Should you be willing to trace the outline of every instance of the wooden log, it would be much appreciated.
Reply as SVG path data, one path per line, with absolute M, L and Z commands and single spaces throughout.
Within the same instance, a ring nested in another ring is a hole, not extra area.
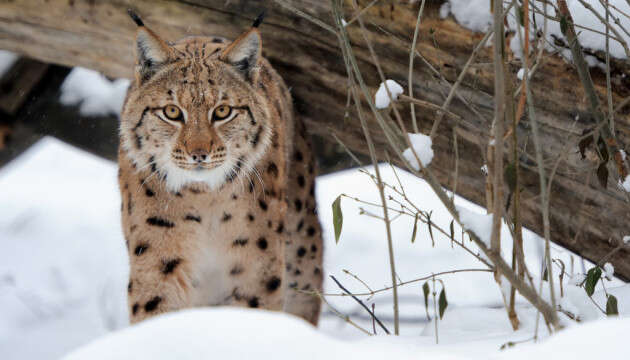
M 42 75 L 39 84 L 20 96 L 25 104 L 18 109 L 13 115 L 5 113 L 3 119 L 5 124 L 0 123 L 0 146 L 0 161 L 0 167 L 9 162 L 43 136 L 53 136 L 80 148 L 113 161 L 117 158 L 118 138 L 117 134 L 118 120 L 115 115 L 83 116 L 79 110 L 79 106 L 66 106 L 60 103 L 59 99 L 61 95 L 60 87 L 71 69 L 61 66 L 44 64 L 47 68 Z M 3 129 L 9 136 L 3 137 Z
M 20 58 L 14 64 L 0 80 L 0 110 L 8 114 L 14 115 L 17 111 L 24 103 L 31 91 L 39 82 L 44 75 L 49 65 L 38 61 L 26 58 Z
M 265 55 L 291 86 L 297 112 L 306 120 L 310 132 L 332 142 L 334 132 L 351 150 L 365 154 L 366 148 L 356 116 L 352 113 L 346 119 L 347 79 L 337 40 L 334 35 L 270 0 L 257 2 L 242 0 L 135 1 L 43 0 L 17 0 L 0 4 L 0 48 L 18 52 L 48 62 L 93 68 L 113 77 L 130 77 L 132 68 L 134 25 L 126 15 L 126 7 L 133 7 L 153 30 L 170 40 L 193 34 L 218 35 L 233 39 L 247 27 L 264 6 L 270 11 L 262 29 Z M 584 95 L 574 68 L 558 56 L 547 55 L 543 64 L 531 80 L 544 148 L 545 166 L 550 173 L 558 159 L 562 160 L 553 179 L 551 195 L 551 235 L 553 241 L 596 263 L 613 250 L 622 236 L 630 234 L 628 198 L 617 186 L 615 176 L 611 176 L 606 189 L 600 186 L 595 177 L 596 163 L 580 159 L 576 146 L 584 129 L 594 125 L 588 116 L 576 116 L 586 110 Z M 431 166 L 445 188 L 454 186 L 454 152 L 453 132 L 457 132 L 460 157 L 456 190 L 459 194 L 479 204 L 484 204 L 483 151 L 487 142 L 492 115 L 493 73 L 490 49 L 484 49 L 466 75 L 460 93 L 482 117 L 474 115 L 469 106 L 456 99 L 449 108 L 463 119 L 445 118 L 434 142 L 435 157 Z M 382 0 L 364 13 L 369 39 L 373 44 L 386 74 L 406 87 L 409 52 L 419 2 Z M 483 34 L 472 33 L 450 19 L 441 19 L 438 13 L 442 1 L 428 1 L 417 49 L 450 83 L 455 80 L 472 50 Z M 528 120 L 522 119 L 518 131 L 522 144 L 521 165 L 523 169 L 522 212 L 524 225 L 540 234 L 542 229 L 538 182 Z M 414 73 L 414 96 L 441 106 L 448 89 L 418 58 Z M 380 80 L 357 24 L 347 26 L 363 74 L 369 86 L 376 88 Z M 630 94 L 630 77 L 627 62 L 616 59 L 613 63 L 613 102 L 618 103 Z M 327 23 L 332 24 L 328 0 L 285 0 L 291 5 Z M 616 274 L 624 279 L 630 279 L 630 250 L 625 246 L 606 259 L 615 266 Z M 618 112 L 615 127 L 620 144 L 628 144 L 630 133 L 630 106 L 626 106 Z M 427 134 L 433 122 L 436 111 L 417 107 L 420 129 Z M 370 125 L 381 156 L 386 149 L 386 140 L 373 121 Z M 599 69 L 592 69 L 594 80 L 601 95 L 605 95 L 605 76 Z M 408 105 L 399 104 L 409 128 Z M 513 77 L 520 66 L 515 61 L 510 68 Z M 371 1 L 361 0 L 358 5 L 365 6 Z
M 20 129 L 14 131 L 16 114 L 34 88 L 43 77 L 49 65 L 35 60 L 20 57 L 0 79 L 0 165 L 12 158 L 9 154 L 14 154 L 16 149 L 22 149 L 23 141 L 11 141 L 16 139 L 15 133 L 18 139 L 25 133 Z M 16 147 L 10 147 L 12 142 L 16 143 Z

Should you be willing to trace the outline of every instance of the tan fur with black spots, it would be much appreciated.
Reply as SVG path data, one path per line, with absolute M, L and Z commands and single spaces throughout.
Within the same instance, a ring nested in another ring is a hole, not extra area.
M 319 300 L 296 290 L 322 290 L 322 242 L 314 195 L 315 163 L 303 126 L 294 116 L 291 97 L 283 80 L 261 55 L 262 43 L 257 20 L 255 25 L 232 43 L 217 37 L 189 37 L 170 44 L 150 30 L 133 14 L 138 27 L 136 76 L 127 94 L 121 117 L 119 158 L 123 229 L 129 251 L 130 269 L 128 292 L 130 318 L 133 323 L 164 312 L 198 306 L 229 305 L 288 311 L 317 325 L 320 308 Z

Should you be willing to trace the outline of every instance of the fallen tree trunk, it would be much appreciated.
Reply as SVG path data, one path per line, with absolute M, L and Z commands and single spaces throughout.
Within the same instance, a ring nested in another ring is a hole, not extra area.
M 265 55 L 282 75 L 292 89 L 297 111 L 306 121 L 312 134 L 332 143 L 334 133 L 353 151 L 365 154 L 366 148 L 357 118 L 351 113 L 346 119 L 347 79 L 336 36 L 273 1 L 220 0 L 128 1 L 51 0 L 45 1 L 18 0 L 0 3 L 0 47 L 48 62 L 93 68 L 113 77 L 130 77 L 133 63 L 133 39 L 135 27 L 125 12 L 130 5 L 158 33 L 170 40 L 193 34 L 219 35 L 234 39 L 264 7 L 268 8 L 268 16 L 262 28 Z M 593 119 L 583 114 L 586 108 L 583 91 L 574 68 L 559 56 L 548 55 L 531 80 L 548 174 L 561 159 L 551 187 L 551 235 L 553 241 L 594 262 L 605 259 L 614 265 L 616 274 L 626 280 L 630 279 L 630 252 L 628 247 L 618 249 L 610 255 L 624 235 L 630 235 L 628 197 L 617 186 L 612 175 L 607 188 L 600 187 L 595 174 L 597 163 L 579 159 L 577 144 L 583 130 L 594 125 Z M 459 92 L 470 105 L 456 99 L 448 109 L 462 117 L 461 121 L 447 116 L 440 126 L 434 144 L 435 157 L 431 166 L 443 186 L 453 188 L 455 162 L 453 132 L 457 134 L 459 159 L 457 193 L 479 204 L 485 204 L 485 180 L 480 171 L 493 115 L 493 67 L 490 49 L 482 49 L 475 63 L 470 67 Z M 409 51 L 419 2 L 382 0 L 364 13 L 369 39 L 373 43 L 386 75 L 404 85 L 407 81 Z M 438 14 L 441 1 L 428 1 L 417 47 L 418 52 L 451 83 L 456 79 L 473 48 L 483 35 L 472 33 L 450 19 L 440 19 Z M 518 131 L 523 151 L 520 164 L 523 168 L 522 213 L 524 225 L 541 235 L 542 227 L 538 180 L 528 122 L 522 119 Z M 415 61 L 414 96 L 441 106 L 449 89 L 419 58 Z M 359 28 L 354 24 L 347 27 L 365 79 L 375 89 L 380 82 Z M 617 104 L 630 95 L 630 67 L 627 62 L 613 60 L 613 101 Z M 291 5 L 331 25 L 329 2 L 321 0 L 285 0 Z M 615 127 L 620 144 L 628 144 L 630 132 L 630 105 L 618 111 Z M 416 107 L 421 132 L 428 133 L 436 116 L 435 110 Z M 371 130 L 381 155 L 386 149 L 386 142 L 377 124 L 371 123 Z M 593 77 L 600 95 L 605 96 L 605 75 L 599 69 L 593 69 Z M 408 106 L 398 105 L 409 126 Z M 511 67 L 513 77 L 520 66 L 515 62 Z M 359 1 L 360 6 L 365 6 L 371 1 Z

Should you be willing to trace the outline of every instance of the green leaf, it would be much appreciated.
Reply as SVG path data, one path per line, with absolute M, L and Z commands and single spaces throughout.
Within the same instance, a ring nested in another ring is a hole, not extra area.
M 592 267 L 587 273 L 587 275 L 585 285 L 585 290 L 588 295 L 591 296 L 593 295 L 597 282 L 600 280 L 602 272 L 601 268 L 597 267 Z
M 429 320 L 432 318 L 429 316 L 428 307 L 428 298 L 430 290 L 428 283 L 429 282 L 425 282 L 422 287 L 423 291 L 425 307 L 425 310 L 427 314 L 427 319 Z
M 566 33 L 568 29 L 568 22 L 566 17 L 564 16 L 563 15 L 560 19 L 560 27 L 562 34 L 566 36 Z
M 524 26 L 524 15 L 523 8 L 520 6 L 519 5 L 517 9 L 518 13 L 518 19 L 521 26 Z
M 606 162 L 609 160 L 609 156 L 607 148 L 606 143 L 602 137 L 600 136 L 597 141 L 597 144 L 599 152 L 600 158 L 602 162 Z
M 578 145 L 582 160 L 585 159 L 585 152 L 588 147 L 594 142 L 594 138 L 592 134 L 587 136 L 587 134 L 591 133 L 593 130 L 592 128 L 586 128 L 585 130 L 584 128 L 582 135 L 584 138 L 580 141 Z
M 445 293 L 445 289 L 443 288 L 440 293 L 438 301 L 439 311 L 439 315 L 441 320 L 443 317 L 443 315 L 448 305 L 448 304 Z
M 419 213 L 416 213 L 415 218 L 414 225 L 412 233 L 411 243 L 414 243 L 416 238 L 417 232 L 418 214 Z
M 606 305 L 606 313 L 608 316 L 612 316 L 619 315 L 618 310 L 616 297 L 612 295 L 608 295 L 608 297 Z
M 454 219 L 453 219 L 450 224 L 450 231 L 451 245 L 453 248 L 453 242 L 455 241 L 454 236 Z
M 597 170 L 597 176 L 601 186 L 604 188 L 607 188 L 608 174 L 609 176 L 608 170 L 606 166 L 606 162 L 602 161 L 599 166 Z
M 510 163 L 505 166 L 504 173 L 505 182 L 506 182 L 511 192 L 515 192 L 517 179 L 516 178 L 516 168 L 514 164 L 515 163 Z
M 333 221 L 335 236 L 335 240 L 338 244 L 341 233 L 343 222 L 343 216 L 340 204 L 341 199 L 341 195 L 336 198 L 332 205 L 333 217 Z

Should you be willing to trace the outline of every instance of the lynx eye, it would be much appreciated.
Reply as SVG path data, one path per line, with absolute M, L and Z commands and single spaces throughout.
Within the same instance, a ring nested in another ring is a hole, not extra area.
M 212 117 L 212 121 L 219 121 L 227 119 L 232 113 L 232 107 L 225 105 L 221 105 L 214 110 Z
M 170 104 L 172 105 L 168 105 L 163 108 L 163 112 L 164 116 L 170 120 L 177 121 L 181 121 L 183 117 L 182 116 L 182 112 L 180 108 L 175 105 Z

